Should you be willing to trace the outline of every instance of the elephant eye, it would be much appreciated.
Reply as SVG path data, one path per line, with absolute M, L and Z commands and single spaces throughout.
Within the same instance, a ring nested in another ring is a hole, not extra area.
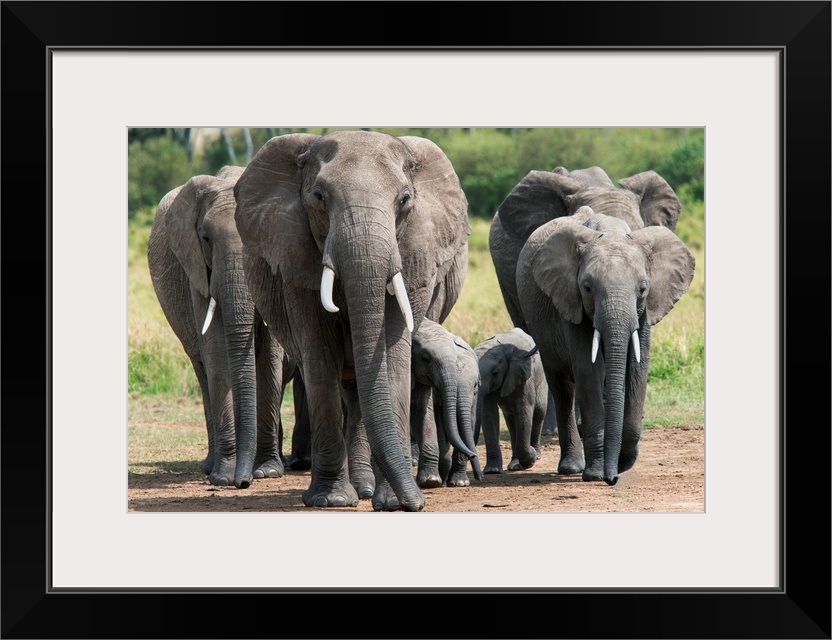
M 591 293 L 591 286 L 589 283 L 585 282 L 582 286 L 583 291 L 588 294 Z
M 425 354 L 422 354 L 421 358 L 424 363 L 429 364 L 431 361 L 431 357 L 427 353 L 423 353 Z
M 647 290 L 647 283 L 643 281 L 640 285 L 639 291 L 641 296 L 644 296 Z
M 409 193 L 405 193 L 400 199 L 398 204 L 401 206 L 405 206 L 407 203 L 411 201 L 411 196 Z
M 201 238 L 204 242 L 210 246 L 211 242 L 211 240 L 207 233 L 203 232 L 201 234 Z

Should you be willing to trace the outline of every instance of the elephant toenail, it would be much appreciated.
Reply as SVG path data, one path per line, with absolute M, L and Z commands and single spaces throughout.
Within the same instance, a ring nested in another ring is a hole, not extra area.
M 346 499 L 343 497 L 338 497 L 333 500 L 333 506 L 341 507 L 346 506 Z
M 327 506 L 327 501 L 326 497 L 322 496 L 320 496 L 314 500 L 314 506 L 320 507 L 324 507 Z

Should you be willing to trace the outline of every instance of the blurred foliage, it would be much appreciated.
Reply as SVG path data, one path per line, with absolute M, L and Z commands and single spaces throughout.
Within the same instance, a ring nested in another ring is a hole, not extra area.
M 454 167 L 468 200 L 470 216 L 490 219 L 506 195 L 531 170 L 549 171 L 559 166 L 572 170 L 598 165 L 605 170 L 613 182 L 648 169 L 656 170 L 673 187 L 683 204 L 683 221 L 689 209 L 695 215 L 703 214 L 704 188 L 704 128 L 381 128 L 376 130 L 396 135 L 415 135 L 431 139 L 446 152 Z M 250 157 L 272 136 L 296 132 L 326 134 L 332 128 L 272 128 L 226 129 L 227 139 L 216 129 L 148 129 L 128 129 L 129 153 L 128 211 L 132 220 L 142 207 L 156 206 L 165 193 L 198 173 L 213 174 L 224 164 L 245 165 Z M 691 232 L 699 231 L 695 223 Z

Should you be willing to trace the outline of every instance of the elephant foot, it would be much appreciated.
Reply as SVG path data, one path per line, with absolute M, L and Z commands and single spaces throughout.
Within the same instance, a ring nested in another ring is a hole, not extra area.
M 419 445 L 415 442 L 411 442 L 411 465 L 414 467 L 418 466 L 418 462 L 420 455 L 420 450 Z
M 584 471 L 585 463 L 582 455 L 578 453 L 571 453 L 561 457 L 558 466 L 558 474 L 564 475 L 568 475 L 580 473 Z
M 501 474 L 502 470 L 501 465 L 491 464 L 493 463 L 487 463 L 483 470 L 484 474 Z
M 448 487 L 457 487 L 470 486 L 471 483 L 466 471 L 464 470 L 458 472 L 452 472 L 449 477 L 447 483 Z
M 421 488 L 435 488 L 443 486 L 443 482 L 442 477 L 439 473 L 438 469 L 422 468 L 417 472 L 416 481 L 417 485 Z
M 586 482 L 604 480 L 603 463 L 599 463 L 597 464 L 589 464 L 583 471 L 582 476 L 582 480 Z
M 209 476 L 209 481 L 212 485 L 219 486 L 234 486 L 236 461 L 236 457 L 232 456 L 231 457 L 215 459 L 215 463 Z
M 212 471 L 213 467 L 213 461 L 214 455 L 209 453 L 208 455 L 202 463 L 200 468 L 202 472 L 206 475 L 210 475 Z
M 273 478 L 282 477 L 285 471 L 283 462 L 278 457 L 272 456 L 256 456 L 254 465 L 253 478 L 260 479 L 268 477 Z
M 619 457 L 618 468 L 618 473 L 621 473 L 630 469 L 633 467 L 638 455 L 638 448 L 636 447 L 635 449 L 626 453 L 622 451 Z
M 397 510 L 414 511 L 419 511 L 423 509 L 425 504 L 425 496 L 419 489 L 416 496 L 412 500 L 401 501 L 387 482 L 383 481 L 376 489 L 372 499 L 372 505 L 374 510 L 379 511 L 393 511 Z
M 519 471 L 523 470 L 528 469 L 534 466 L 535 460 L 531 460 L 528 464 L 525 465 L 521 463 L 519 459 L 513 458 L 507 466 L 507 471 Z
M 358 505 L 359 498 L 355 488 L 349 483 L 320 483 L 313 480 L 309 487 L 302 495 L 302 500 L 305 506 L 310 507 L 353 507 Z
M 373 496 L 375 488 L 375 478 L 371 469 L 363 470 L 352 470 L 350 472 L 352 483 L 360 499 L 368 499 Z
M 288 461 L 288 467 L 295 471 L 306 471 L 311 469 L 311 458 L 305 457 L 299 457 L 292 453 Z

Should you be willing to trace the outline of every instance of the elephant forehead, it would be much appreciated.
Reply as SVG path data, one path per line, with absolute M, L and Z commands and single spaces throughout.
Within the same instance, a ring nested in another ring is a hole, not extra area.
M 639 210 L 640 203 L 637 195 L 629 191 L 620 189 L 599 187 L 587 189 L 576 194 L 570 202 L 570 209 L 572 213 L 582 206 L 589 206 L 597 214 L 601 214 L 623 219 L 633 228 L 640 228 L 643 224 L 640 217 Z
M 595 242 L 590 244 L 585 250 L 583 258 L 584 272 L 599 270 L 606 276 L 611 276 L 617 273 L 625 273 L 637 270 L 644 270 L 646 263 L 646 255 L 640 245 L 628 237 L 611 239 L 607 236 L 603 236 Z
M 334 190 L 344 192 L 386 193 L 392 189 L 398 191 L 406 182 L 406 178 L 401 160 L 384 153 L 367 153 L 351 152 L 343 155 L 339 155 L 328 162 L 321 163 L 319 171 L 314 177 L 317 181 Z

